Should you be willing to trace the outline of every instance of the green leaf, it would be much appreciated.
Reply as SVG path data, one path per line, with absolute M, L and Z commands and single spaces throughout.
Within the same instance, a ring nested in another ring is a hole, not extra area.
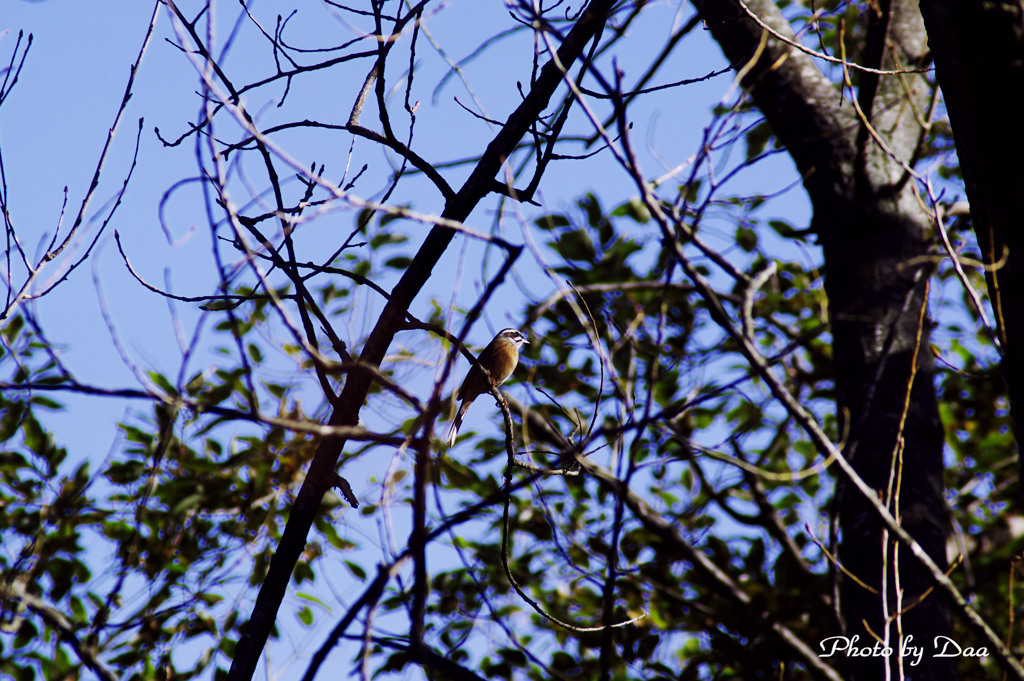
M 650 218 L 650 214 L 647 208 L 639 197 L 634 196 L 628 201 L 617 207 L 612 213 L 613 216 L 624 216 L 629 217 L 639 224 L 645 224 L 649 222 Z M 604 235 L 602 235 L 602 242 L 605 242 Z
M 382 228 L 395 221 L 406 217 L 406 213 L 409 208 L 409 204 L 406 204 L 398 206 L 392 206 L 393 212 L 383 212 L 379 221 L 379 226 Z
M 597 228 L 605 219 L 604 213 L 597 197 L 593 193 L 588 193 L 578 204 L 584 211 L 587 217 L 587 221 L 588 225 Z
M 376 250 L 386 245 L 402 244 L 409 240 L 406 236 L 398 233 L 383 231 L 375 234 L 370 240 L 369 244 L 372 250 Z
M 735 235 L 736 242 L 745 252 L 751 252 L 756 249 L 758 241 L 756 232 L 747 225 L 741 225 L 737 227 Z
M 412 259 L 406 256 L 396 256 L 385 261 L 385 266 L 393 269 L 402 270 L 406 270 L 411 265 Z
M 582 229 L 578 229 L 561 234 L 558 239 L 553 245 L 554 250 L 567 260 L 574 261 L 592 262 L 596 257 L 596 250 L 588 232 Z
M 231 310 L 237 309 L 246 300 L 221 299 L 200 305 L 199 304 L 199 309 L 212 312 Z
M 569 218 L 561 214 L 548 214 L 535 219 L 533 224 L 542 229 L 549 230 L 561 227 L 569 227 L 571 224 Z
M 367 574 L 365 570 L 358 564 L 352 561 L 346 560 L 344 563 L 351 573 L 360 581 L 365 581 Z
M 359 211 L 356 217 L 356 227 L 358 232 L 365 233 L 365 228 L 372 220 L 376 212 L 373 208 L 364 208 Z
M 182 499 L 173 507 L 172 512 L 175 515 L 180 515 L 199 506 L 206 495 L 200 493 L 196 493 L 187 496 Z
M 314 603 L 321 606 L 327 610 L 327 605 L 320 599 L 312 594 L 305 592 L 297 592 L 296 595 L 300 598 L 309 602 Z
M 764 121 L 762 121 L 749 130 L 745 138 L 747 148 L 746 153 L 747 160 L 751 160 L 764 152 L 769 142 L 773 139 L 774 135 L 769 125 Z
M 169 395 L 176 395 L 177 391 L 173 384 L 163 375 L 152 370 L 148 375 L 155 385 Z
M 58 411 L 64 409 L 64 406 L 60 403 L 53 400 L 45 396 L 39 395 L 34 395 L 31 400 L 32 404 L 45 408 Z

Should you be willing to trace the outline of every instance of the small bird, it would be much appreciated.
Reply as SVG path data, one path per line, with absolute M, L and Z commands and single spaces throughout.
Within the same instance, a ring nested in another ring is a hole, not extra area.
M 457 397 L 461 401 L 461 405 L 454 419 L 449 432 L 447 443 L 450 448 L 456 441 L 459 429 L 472 402 L 480 395 L 489 392 L 491 380 L 495 386 L 499 386 L 509 378 L 518 364 L 520 346 L 528 343 L 523 333 L 516 329 L 508 328 L 499 332 L 485 348 L 479 356 L 478 361 L 490 374 L 490 380 L 476 364 L 472 366 L 463 383 Z

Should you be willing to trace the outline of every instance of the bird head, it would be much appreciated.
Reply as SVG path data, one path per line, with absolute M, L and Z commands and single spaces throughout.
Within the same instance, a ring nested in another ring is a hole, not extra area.
M 497 334 L 496 339 L 501 339 L 513 343 L 517 350 L 524 344 L 528 344 L 529 343 L 523 333 L 517 329 L 511 328 L 505 328 Z

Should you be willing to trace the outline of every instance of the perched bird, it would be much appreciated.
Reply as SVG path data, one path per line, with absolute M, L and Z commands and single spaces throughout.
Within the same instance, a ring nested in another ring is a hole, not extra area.
M 477 397 L 490 391 L 490 381 L 498 387 L 509 378 L 518 364 L 520 347 L 528 342 L 522 332 L 516 329 L 508 328 L 499 332 L 485 348 L 479 356 L 478 361 L 490 374 L 490 380 L 478 366 L 474 364 L 467 375 L 457 396 L 462 402 L 450 428 L 447 442 L 449 447 L 453 446 L 457 438 L 459 429 L 470 406 Z

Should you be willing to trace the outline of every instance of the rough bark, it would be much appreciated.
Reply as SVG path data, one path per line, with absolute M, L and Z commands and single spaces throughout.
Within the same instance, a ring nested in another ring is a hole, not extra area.
M 922 0 L 920 7 L 926 23 L 937 74 L 952 127 L 970 206 L 973 224 L 985 262 L 993 267 L 1005 257 L 1005 262 L 986 273 L 1003 355 L 1003 374 L 1009 388 L 1012 415 L 1018 438 L 1024 429 L 1024 308 L 1019 302 L 1024 286 L 1024 151 L 1024 129 L 1019 118 L 1024 108 L 1024 4 L 1020 0 L 997 2 Z
M 753 65 L 764 31 L 735 0 L 695 0 L 695 5 L 735 69 L 750 67 L 742 83 L 798 166 L 813 207 L 812 227 L 823 247 L 834 347 L 837 412 L 847 431 L 845 451 L 862 478 L 890 502 L 908 531 L 940 566 L 944 564 L 948 520 L 942 491 L 942 428 L 938 413 L 932 359 L 928 350 L 927 286 L 929 272 L 912 261 L 927 252 L 928 219 L 916 201 L 901 165 L 890 154 L 905 162 L 911 159 L 923 133 L 917 114 L 927 110 L 932 91 L 925 79 L 917 75 L 883 76 L 861 72 L 855 74 L 857 105 L 822 73 L 812 57 L 770 37 Z M 888 604 L 848 579 L 842 581 L 840 612 L 846 636 L 858 635 L 861 647 L 875 643 L 862 622 L 884 637 L 883 612 L 896 612 L 895 587 L 902 588 L 904 608 L 931 585 L 928 577 L 906 551 L 899 552 L 899 575 L 894 575 L 893 543 L 885 540 L 879 520 L 859 494 L 840 479 L 837 494 L 841 539 L 839 559 L 845 568 L 879 591 L 886 574 Z M 924 30 L 915 2 L 896 0 L 869 21 L 859 59 L 862 64 L 880 69 L 916 66 L 926 58 Z M 902 615 L 901 630 L 919 645 L 951 631 L 948 609 L 936 596 Z M 917 667 L 905 667 L 906 679 L 954 679 L 956 671 L 949 660 L 925 657 Z M 772 1 L 748 0 L 744 4 L 781 35 L 792 38 L 791 27 Z M 853 679 L 885 679 L 884 657 L 862 657 L 849 659 Z M 889 641 L 896 638 L 896 625 L 889 625 Z M 898 655 L 889 657 L 895 677 Z

